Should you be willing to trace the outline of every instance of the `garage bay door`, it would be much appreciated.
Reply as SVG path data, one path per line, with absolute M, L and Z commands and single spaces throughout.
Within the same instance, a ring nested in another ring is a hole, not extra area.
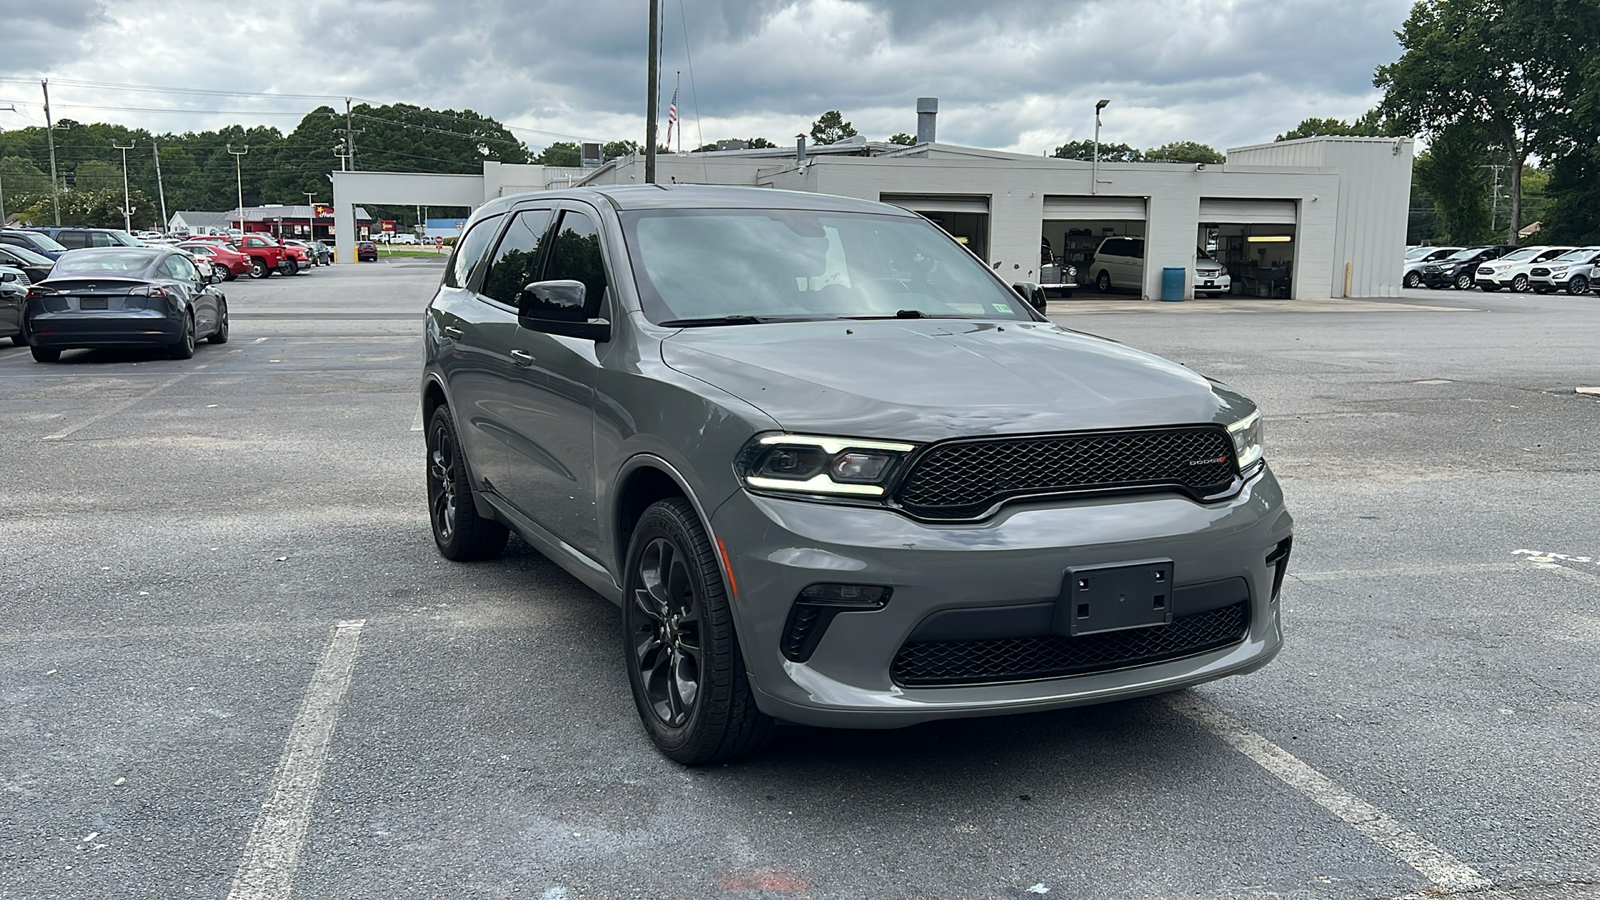
M 975 213 L 989 213 L 988 196 L 925 194 L 901 194 L 881 193 L 880 201 L 918 212 Z
M 1087 196 L 1045 196 L 1044 201 L 1044 219 L 1049 220 L 1122 221 L 1144 220 L 1146 216 L 1146 199 L 1141 197 Z
M 1296 203 L 1292 200 L 1239 199 L 1234 198 L 1201 198 L 1199 210 L 1200 223 L 1261 224 L 1295 225 L 1297 221 Z

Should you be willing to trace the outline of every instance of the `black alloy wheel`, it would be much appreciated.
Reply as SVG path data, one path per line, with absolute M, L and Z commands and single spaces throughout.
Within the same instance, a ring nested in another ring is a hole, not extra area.
M 185 315 L 183 332 L 178 341 L 168 347 L 168 351 L 171 358 L 177 360 L 186 360 L 192 358 L 196 347 L 195 324 L 193 314 Z
M 647 732 L 662 754 L 692 767 L 731 759 L 757 751 L 770 737 L 775 722 L 756 708 L 740 653 L 717 555 L 692 505 L 681 497 L 653 503 L 641 516 L 631 539 L 624 586 L 623 619 L 627 670 L 635 702 Z
M 1456 277 L 1454 286 L 1458 290 L 1464 291 L 1472 289 L 1474 285 L 1473 277 L 1470 273 L 1461 273 Z
M 461 562 L 488 559 L 499 556 L 507 542 L 510 533 L 504 524 L 478 516 L 472 497 L 468 470 L 449 406 L 441 405 L 431 415 L 426 435 L 426 488 L 432 533 L 441 554 L 448 559 Z
M 226 301 L 219 301 L 218 308 L 218 323 L 212 334 L 208 336 L 208 341 L 213 344 L 224 344 L 228 342 L 230 328 Z
M 1528 291 L 1530 282 L 1527 274 L 1519 274 L 1513 277 L 1511 285 L 1511 291 L 1520 293 Z
M 1582 275 L 1576 275 L 1569 280 L 1567 288 L 1568 293 L 1575 296 L 1584 294 L 1588 292 L 1590 286 L 1588 278 Z
M 1096 283 L 1098 290 L 1103 293 L 1110 292 L 1112 286 L 1110 277 L 1108 271 L 1102 270 L 1098 275 Z
M 57 362 L 60 358 L 62 350 L 55 348 L 45 348 L 37 346 L 31 346 L 31 355 L 36 362 L 47 363 Z
M 1406 272 L 1403 278 L 1403 286 L 1407 288 L 1418 288 L 1421 283 L 1421 276 L 1417 271 Z
M 251 257 L 251 265 L 249 274 L 252 279 L 262 279 L 267 277 L 272 273 L 261 259 L 257 257 Z

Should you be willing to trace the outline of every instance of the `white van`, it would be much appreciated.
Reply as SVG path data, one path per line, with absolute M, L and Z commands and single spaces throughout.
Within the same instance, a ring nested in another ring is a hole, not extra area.
M 1104 292 L 1116 290 L 1131 290 L 1138 293 L 1143 293 L 1144 272 L 1145 240 L 1141 237 L 1105 237 L 1091 258 L 1090 267 L 1097 290 Z

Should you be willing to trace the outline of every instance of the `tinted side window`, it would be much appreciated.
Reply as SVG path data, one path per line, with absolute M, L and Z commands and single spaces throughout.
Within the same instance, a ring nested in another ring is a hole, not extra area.
M 1142 260 L 1144 256 L 1144 239 L 1131 239 L 1127 242 L 1129 245 L 1129 255 Z
M 60 232 L 57 238 L 58 242 L 70 249 L 81 249 L 90 246 L 88 239 L 88 235 L 81 232 Z
M 603 256 L 597 230 L 591 219 L 582 213 L 568 211 L 563 215 L 559 229 L 552 243 L 549 262 L 544 275 L 546 280 L 576 280 L 585 284 L 586 312 L 592 317 L 597 314 L 607 286 Z
M 476 223 L 458 240 L 444 278 L 444 283 L 451 287 L 465 287 L 469 282 L 472 273 L 482 260 L 497 229 L 503 220 L 503 216 L 497 215 L 483 219 Z
M 526 210 L 516 214 L 511 224 L 497 247 L 481 291 L 485 295 L 502 303 L 514 306 L 521 291 L 527 284 L 537 281 L 543 240 L 552 216 L 551 210 Z

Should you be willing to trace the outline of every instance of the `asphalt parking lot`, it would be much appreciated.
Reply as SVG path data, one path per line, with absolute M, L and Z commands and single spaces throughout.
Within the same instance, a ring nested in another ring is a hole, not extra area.
M 1575 390 L 1600 383 L 1600 298 L 1409 291 L 1398 301 L 1051 302 L 1057 321 L 1167 355 L 1251 393 L 1267 413 L 1267 457 L 1284 483 L 1298 527 L 1286 601 L 1287 649 L 1267 670 L 1165 697 L 1023 717 L 943 723 L 887 733 L 784 728 L 771 752 L 741 764 L 688 771 L 658 756 L 641 731 L 623 672 L 617 610 L 517 541 L 500 560 L 460 566 L 435 554 L 424 509 L 417 397 L 421 311 L 441 272 L 438 263 L 391 261 L 227 285 L 233 340 L 178 363 L 153 352 L 69 351 L 57 365 L 34 364 L 26 349 L 0 348 L 0 424 L 10 468 L 0 490 L 0 898 L 454 898 L 474 897 L 1197 898 L 1600 897 L 1600 447 L 1600 397 Z

